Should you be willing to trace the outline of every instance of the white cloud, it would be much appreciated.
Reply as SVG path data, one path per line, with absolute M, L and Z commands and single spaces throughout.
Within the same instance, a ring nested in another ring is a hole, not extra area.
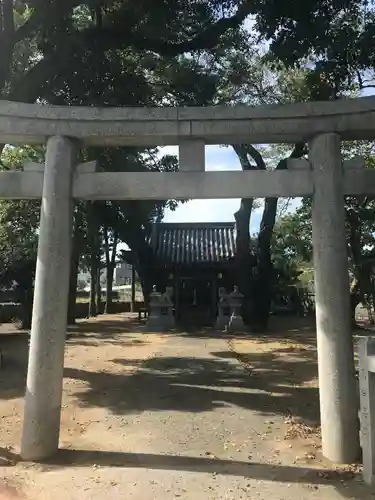
M 238 210 L 239 205 L 239 201 L 235 199 L 212 199 L 210 200 L 193 200 L 179 206 L 174 212 L 170 211 L 167 212 L 164 219 L 165 222 L 229 222 L 234 220 L 234 212 Z
M 178 146 L 167 146 L 159 148 L 158 152 L 158 156 L 170 155 L 174 155 L 178 156 Z
M 239 204 L 239 200 L 235 199 L 212 199 L 208 200 L 193 200 L 181 205 L 174 211 L 166 211 L 164 222 L 228 222 L 234 220 L 234 212 L 238 210 Z M 228 147 L 214 146 L 206 146 L 205 150 L 206 170 L 211 171 L 241 170 L 240 164 L 235 153 L 232 148 Z M 169 146 L 161 149 L 160 154 L 173 154 L 178 156 L 178 146 Z

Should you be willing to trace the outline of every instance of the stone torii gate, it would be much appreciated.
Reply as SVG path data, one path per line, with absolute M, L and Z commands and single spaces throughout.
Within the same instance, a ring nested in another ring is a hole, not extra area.
M 18 144 L 48 143 L 44 170 L 30 167 L 23 172 L 0 172 L 0 199 L 42 198 L 41 216 L 34 303 L 21 452 L 23 459 L 40 460 L 53 455 L 58 450 L 67 314 L 72 225 L 72 199 L 103 200 L 217 198 L 313 196 L 313 235 L 319 375 L 323 453 L 332 461 L 346 463 L 354 461 L 359 456 L 358 395 L 354 372 L 349 301 L 348 262 L 344 222 L 344 195 L 375 195 L 375 171 L 366 171 L 355 161 L 343 165 L 340 149 L 340 140 L 375 139 L 375 97 L 334 102 L 310 103 L 254 108 L 248 106 L 192 108 L 87 108 L 34 105 L 2 101 L 0 105 L 0 138 L 3 143 Z M 294 143 L 309 140 L 310 160 L 293 160 L 285 171 L 204 172 L 204 144 L 263 143 Z M 80 146 L 157 146 L 178 144 L 180 149 L 180 172 L 172 173 L 102 173 L 76 169 L 77 153 Z

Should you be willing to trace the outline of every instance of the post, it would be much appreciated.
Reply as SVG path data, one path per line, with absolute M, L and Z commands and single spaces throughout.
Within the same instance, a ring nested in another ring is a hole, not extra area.
M 373 487 L 375 484 L 375 375 L 374 371 L 375 367 L 375 338 L 368 337 L 360 340 L 358 348 L 359 362 L 359 376 L 360 398 L 360 412 L 361 432 L 360 432 L 363 463 L 363 479 L 366 484 Z
M 131 267 L 131 271 L 132 275 L 131 278 L 131 312 L 135 312 L 135 301 L 136 287 L 135 289 L 136 281 L 135 270 L 135 266 L 134 262 L 132 262 Z
M 41 210 L 40 229 L 37 260 L 31 336 L 21 451 L 22 458 L 28 460 L 41 460 L 53 455 L 58 449 L 63 375 L 64 353 L 66 335 L 71 253 L 72 223 L 72 178 L 76 160 L 76 148 L 73 141 L 64 137 L 52 137 L 48 140 Z
M 205 144 L 204 140 L 195 139 L 193 140 L 185 140 L 180 142 L 179 147 L 179 170 L 189 172 L 205 172 Z
M 340 137 L 335 133 L 316 136 L 310 143 L 310 159 L 314 172 L 314 192 L 312 216 L 312 226 L 315 280 L 317 338 L 320 405 L 323 454 L 334 463 L 352 463 L 359 458 L 358 393 L 355 377 L 350 307 L 347 245 L 346 241 L 343 187 L 343 171 L 340 148 Z

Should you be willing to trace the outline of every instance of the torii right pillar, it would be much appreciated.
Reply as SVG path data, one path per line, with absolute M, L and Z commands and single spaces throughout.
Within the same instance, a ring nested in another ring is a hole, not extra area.
M 318 359 L 320 406 L 323 454 L 330 460 L 336 463 L 352 463 L 358 460 L 360 454 L 358 413 L 359 399 L 354 364 L 348 268 L 348 260 L 345 223 L 343 179 L 343 166 L 340 147 L 341 143 L 339 134 L 331 133 L 316 136 L 310 143 L 310 152 L 309 159 L 313 168 L 314 186 L 312 217 L 312 226 L 315 281 L 317 341 Z

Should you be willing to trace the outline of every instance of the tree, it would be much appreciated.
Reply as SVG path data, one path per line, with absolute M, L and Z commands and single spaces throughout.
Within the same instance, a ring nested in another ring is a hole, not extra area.
M 165 67 L 167 60 L 188 51 L 192 56 L 200 50 L 215 51 L 217 46 L 233 45 L 240 27 L 249 12 L 248 2 L 231 0 L 223 2 L 217 0 L 137 2 L 133 1 L 69 0 L 62 2 L 55 0 L 44 1 L 0 0 L 0 97 L 8 99 L 29 102 L 40 101 L 55 104 L 95 105 L 99 106 L 157 104 L 165 102 L 165 96 L 155 87 L 154 76 L 160 60 Z M 112 209 L 123 214 L 117 218 L 120 228 L 109 227 L 95 208 L 96 204 L 76 204 L 73 242 L 72 269 L 70 284 L 69 319 L 73 322 L 78 265 L 82 255 L 89 252 L 91 256 L 90 266 L 92 275 L 91 312 L 95 314 L 99 283 L 97 279 L 101 250 L 101 238 L 97 235 L 105 226 L 106 236 L 109 230 L 120 235 L 131 244 L 137 258 L 138 271 L 146 290 L 150 288 L 150 280 L 145 277 L 152 269 L 145 241 L 150 222 L 161 216 L 165 206 L 176 206 L 175 201 L 155 203 L 136 202 L 111 205 Z M 145 156 L 152 156 L 151 152 L 123 148 L 116 151 L 83 151 L 83 157 L 100 160 L 101 168 L 118 170 L 119 166 L 113 166 L 119 158 L 123 162 L 119 170 L 129 170 L 142 164 L 147 170 L 175 168 L 168 157 L 158 164 L 145 166 Z M 184 79 L 180 78 L 172 93 L 176 95 L 184 94 Z M 112 263 L 108 269 L 110 276 Z
M 25 329 L 30 328 L 33 296 L 33 286 L 38 240 L 38 233 L 40 210 L 40 202 L 27 200 L 17 201 L 1 200 L 0 205 L 0 286 L 8 288 L 14 288 L 16 299 L 21 305 L 21 326 Z M 43 149 L 21 148 L 14 148 L 8 147 L 4 152 L 2 157 L 4 169 L 19 170 L 25 161 L 34 161 L 41 158 Z
M 351 312 L 353 324 L 355 324 L 355 311 L 358 304 L 362 303 L 366 306 L 370 303 L 374 306 L 372 292 L 373 264 L 375 253 L 375 201 L 368 197 L 353 197 L 345 196 L 345 212 L 346 230 L 348 250 L 351 300 Z M 279 235 L 283 235 L 284 242 L 288 251 L 299 264 L 301 268 L 304 264 L 312 268 L 311 199 L 304 199 L 294 214 L 283 217 L 280 222 L 278 228 Z M 359 154 L 365 158 L 365 168 L 374 168 L 375 164 L 375 143 L 358 141 L 343 145 L 343 158 L 348 159 Z
M 155 84 L 173 105 L 251 104 L 257 105 L 294 102 L 307 100 L 310 96 L 310 89 L 307 84 L 308 70 L 304 69 L 291 70 L 281 64 L 276 67 L 269 62 L 260 49 L 255 46 L 254 40 L 242 31 L 238 29 L 236 46 L 229 49 L 226 45 L 216 47 L 214 51 L 203 51 L 194 57 L 179 56 L 172 59 L 160 59 L 154 64 Z M 237 228 L 237 277 L 239 286 L 245 297 L 245 306 L 243 311 L 246 322 L 256 329 L 264 329 L 267 324 L 270 309 L 272 278 L 273 274 L 270 245 L 278 206 L 278 199 L 270 198 L 264 202 L 264 211 L 261 226 L 256 243 L 250 241 L 250 222 L 255 199 L 241 199 L 240 209 L 234 214 Z M 232 146 L 238 157 L 243 170 L 264 170 L 269 168 L 286 169 L 288 156 L 296 158 L 301 157 L 307 152 L 304 144 L 298 144 L 291 150 L 287 147 L 273 146 L 266 148 L 257 145 L 233 144 Z M 180 85 L 182 79 L 184 84 Z
M 375 85 L 374 61 L 375 54 L 374 50 L 375 16 L 374 3 L 366 0 L 309 0 L 302 5 L 295 2 L 282 1 L 278 2 L 258 2 L 253 11 L 256 21 L 255 26 L 262 38 L 270 41 L 270 57 L 276 62 L 281 61 L 290 67 L 299 66 L 308 69 L 312 98 L 321 100 L 334 99 L 355 88 L 364 89 Z
M 274 272 L 271 254 L 271 245 L 273 232 L 276 220 L 278 202 L 277 198 L 270 197 L 265 199 L 264 207 L 259 231 L 256 242 L 251 245 L 250 230 L 250 221 L 253 203 L 253 199 L 242 199 L 239 211 L 235 213 L 235 217 L 237 228 L 237 271 L 240 288 L 244 296 L 244 316 L 247 323 L 255 330 L 264 330 L 267 326 L 271 308 L 272 290 L 274 279 Z M 244 170 L 267 170 L 267 164 L 259 149 L 249 145 L 234 145 L 233 147 L 237 154 Z M 298 158 L 303 156 L 306 152 L 305 144 L 296 144 L 288 158 Z M 287 168 L 287 158 L 282 158 L 274 169 L 283 170 Z M 254 269 L 254 258 L 255 260 L 255 273 Z
M 79 97 L 96 82 L 104 90 L 106 81 L 108 101 L 118 104 L 125 104 L 130 94 L 118 85 L 121 80 L 121 74 L 113 74 L 107 67 L 108 59 L 115 57 L 127 64 L 127 52 L 142 54 L 148 52 L 171 56 L 181 53 L 214 48 L 223 36 L 234 31 L 245 20 L 251 8 L 248 1 L 228 0 L 224 2 L 217 0 L 162 1 L 74 0 L 40 0 L 26 1 L 0 0 L 0 94 L 7 99 L 29 102 L 47 98 L 53 94 L 57 97 L 68 81 L 79 81 L 82 87 Z M 127 83 L 132 82 L 131 95 L 145 79 L 137 66 L 133 64 L 123 73 Z M 30 57 L 21 57 L 25 50 Z M 105 96 L 97 95 L 100 100 L 105 101 Z
M 106 224 L 103 225 L 104 247 L 105 256 L 106 272 L 106 291 L 105 310 L 105 314 L 111 313 L 112 299 L 112 292 L 113 284 L 114 272 L 116 265 L 117 250 L 119 237 L 117 230 L 110 230 Z

